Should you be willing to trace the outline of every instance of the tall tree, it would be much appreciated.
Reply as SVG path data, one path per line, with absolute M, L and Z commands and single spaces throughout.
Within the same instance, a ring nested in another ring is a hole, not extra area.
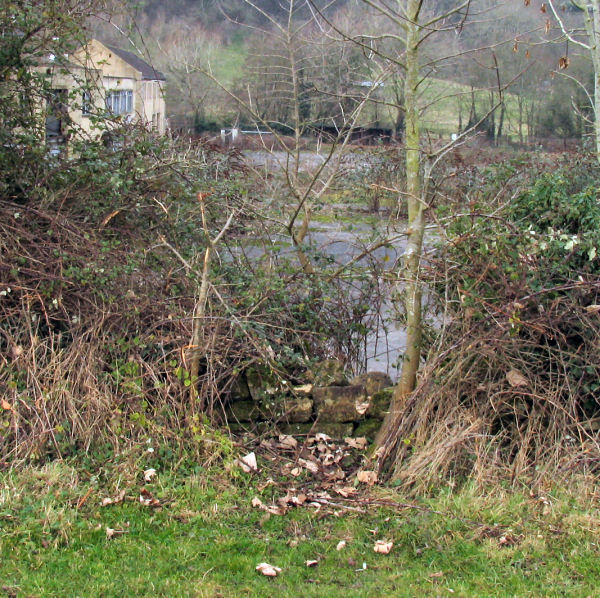
M 454 45 L 454 37 L 459 35 L 474 11 L 475 0 L 452 0 L 442 3 L 424 0 L 399 0 L 393 5 L 381 0 L 361 0 L 375 20 L 373 32 L 347 37 L 365 49 L 380 65 L 381 69 L 395 74 L 401 71 L 404 77 L 403 92 L 397 96 L 403 104 L 399 107 L 404 113 L 405 186 L 399 189 L 398 203 L 403 205 L 406 201 L 408 216 L 407 240 L 399 282 L 403 294 L 406 326 L 406 346 L 399 379 L 388 415 L 377 439 L 381 467 L 389 459 L 394 460 L 394 447 L 398 445 L 395 435 L 398 421 L 407 398 L 415 389 L 422 351 L 422 296 L 421 269 L 426 212 L 429 204 L 432 174 L 439 161 L 453 146 L 452 140 L 441 147 L 424 149 L 421 133 L 423 113 L 428 103 L 421 98 L 425 80 L 450 60 L 456 60 L 464 50 Z M 495 109 L 494 105 L 471 127 L 474 128 Z M 447 39 L 441 43 L 434 43 L 436 37 Z M 468 130 L 461 133 L 460 139 L 468 134 Z M 485 6 L 479 10 L 490 10 Z M 446 51 L 440 54 L 442 46 Z

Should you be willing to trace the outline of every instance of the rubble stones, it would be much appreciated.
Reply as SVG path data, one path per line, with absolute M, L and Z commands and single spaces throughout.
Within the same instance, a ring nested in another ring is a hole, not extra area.
M 226 410 L 227 419 L 233 432 L 239 429 L 262 429 L 274 427 L 282 433 L 299 435 L 323 433 L 335 438 L 364 436 L 370 439 L 374 438 L 388 410 L 393 393 L 392 382 L 388 375 L 380 372 L 370 372 L 353 378 L 350 385 L 345 377 L 341 363 L 335 360 L 327 360 L 317 366 L 312 373 L 307 372 L 306 383 L 289 384 L 260 369 L 252 369 L 245 372 L 234 384 Z
M 348 422 L 357 421 L 363 418 L 356 406 L 366 402 L 366 394 L 362 386 L 330 386 L 328 387 L 317 387 L 313 388 L 313 397 L 316 411 L 318 415 L 318 420 L 324 422 Z
M 364 387 L 366 394 L 370 397 L 385 388 L 392 387 L 393 383 L 390 377 L 386 373 L 380 372 L 369 372 L 354 377 L 349 384 L 354 385 L 359 385 Z

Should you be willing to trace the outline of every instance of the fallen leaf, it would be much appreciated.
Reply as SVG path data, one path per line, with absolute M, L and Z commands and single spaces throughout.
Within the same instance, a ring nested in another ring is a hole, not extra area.
M 144 471 L 144 478 L 145 482 L 150 482 L 156 475 L 156 469 L 152 468 L 150 468 Z
M 236 464 L 240 466 L 242 470 L 246 473 L 256 472 L 258 470 L 256 457 L 254 452 L 252 452 L 236 460 Z
M 528 386 L 529 384 L 527 379 L 519 370 L 513 369 L 508 372 L 506 376 L 509 383 L 512 387 Z
M 324 491 L 320 492 L 317 492 L 314 496 L 315 499 L 321 499 L 326 501 L 331 499 L 332 498 L 330 494 Z
M 282 515 L 286 514 L 287 510 L 285 507 L 283 507 L 275 505 L 268 505 L 264 507 L 264 510 L 268 513 L 275 515 Z
M 127 530 L 117 529 L 106 527 L 105 531 L 107 539 L 111 539 L 117 535 L 119 535 L 127 533 Z
M 307 560 L 305 564 L 306 564 L 307 567 L 312 567 L 316 566 L 319 562 L 319 560 L 315 559 L 313 560 Z
M 106 216 L 103 220 L 101 224 L 101 227 L 105 227 L 111 220 L 121 212 L 121 208 L 112 212 Z
M 3 398 L 0 402 L 0 406 L 1 406 L 3 410 L 12 411 L 13 411 L 13 407 L 5 400 Z
M 440 578 L 444 576 L 444 573 L 441 571 L 437 572 L 435 572 L 430 574 L 429 577 L 432 578 Z
M 355 408 L 358 414 L 360 415 L 364 415 L 368 409 L 370 405 L 369 401 L 361 403 L 357 403 L 355 404 Z
M 340 551 L 344 549 L 347 543 L 345 540 L 340 540 L 337 545 L 336 548 L 337 551 Z
M 149 506 L 154 508 L 161 507 L 160 501 L 153 496 L 146 488 L 142 488 L 140 493 L 139 500 L 140 504 L 145 506 Z
M 281 568 L 262 562 L 264 563 L 260 563 L 256 566 L 256 570 L 266 576 L 270 577 L 274 577 L 278 575 L 282 571 Z
M 292 469 L 291 469 L 289 473 L 294 477 L 296 477 L 300 476 L 302 472 L 301 468 L 296 467 Z
M 291 470 L 294 469 L 293 463 L 287 462 L 280 468 L 281 474 L 286 475 L 290 475 Z
M 280 435 L 278 439 L 279 439 L 279 443 L 285 448 L 296 448 L 298 444 L 298 442 L 293 436 L 289 435 Z
M 101 502 L 101 506 L 104 507 L 108 506 L 112 504 L 117 504 L 122 502 L 125 498 L 126 493 L 123 489 L 119 494 L 114 497 L 109 497 L 103 498 Z
M 336 455 L 329 453 L 325 455 L 324 455 L 322 459 L 322 461 L 323 465 L 327 466 L 332 464 L 336 462 Z
M 365 483 L 370 486 L 374 485 L 378 481 L 377 474 L 375 471 L 362 470 L 357 473 L 357 480 L 362 483 Z
M 184 509 L 179 512 L 174 514 L 174 518 L 178 521 L 185 524 L 189 523 L 191 519 L 201 516 L 197 511 L 187 510 L 189 509 Z
M 260 444 L 259 446 L 266 449 L 270 450 L 274 449 L 274 442 L 270 439 L 263 439 Z
M 336 469 L 331 472 L 326 472 L 327 479 L 332 480 L 344 480 L 346 476 L 345 472 L 340 468 L 338 466 Z
M 326 434 L 322 433 L 317 433 L 315 436 L 315 440 L 318 441 L 322 441 L 327 442 L 331 440 L 331 437 Z
M 353 487 L 347 486 L 343 486 L 345 487 L 336 487 L 332 490 L 338 494 L 345 498 L 355 495 L 358 491 Z
M 349 447 L 357 449 L 362 450 L 366 448 L 368 443 L 366 438 L 364 437 L 352 438 L 348 437 L 344 439 L 344 440 Z
M 297 495 L 293 494 L 289 491 L 288 491 L 285 497 L 278 498 L 278 502 L 283 505 L 292 504 L 290 505 L 301 506 L 307 501 L 307 497 L 303 492 Z
M 261 492 L 266 488 L 272 485 L 276 485 L 275 481 L 271 478 L 269 478 L 262 484 L 257 485 L 257 489 Z
M 308 395 L 312 392 L 313 388 L 313 384 L 305 384 L 305 385 L 293 387 L 293 391 L 299 394 Z
M 320 470 L 319 469 L 318 465 L 312 461 L 309 461 L 305 459 L 299 459 L 298 462 L 301 465 L 305 468 L 312 473 L 316 473 Z
M 292 496 L 290 500 L 292 504 L 296 505 L 297 506 L 301 506 L 306 502 L 307 498 L 307 497 L 304 493 L 300 493 L 300 494 L 296 496 Z
M 600 305 L 596 304 L 592 304 L 585 307 L 585 310 L 590 313 L 596 313 L 600 312 Z
M 374 552 L 385 555 L 389 554 L 393 546 L 393 542 L 389 541 L 389 542 L 378 540 L 375 544 L 374 548 Z
M 262 502 L 260 498 L 254 497 L 251 502 L 252 507 L 260 509 L 270 514 L 277 515 L 284 515 L 287 511 L 285 506 L 271 505 L 266 505 Z

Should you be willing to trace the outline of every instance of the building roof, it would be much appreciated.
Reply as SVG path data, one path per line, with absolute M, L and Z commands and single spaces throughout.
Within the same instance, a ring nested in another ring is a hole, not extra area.
M 156 69 L 148 63 L 133 53 L 114 46 L 105 44 L 106 48 L 107 48 L 126 62 L 137 70 L 141 72 L 143 80 L 160 80 L 165 81 L 166 79 L 165 75 Z

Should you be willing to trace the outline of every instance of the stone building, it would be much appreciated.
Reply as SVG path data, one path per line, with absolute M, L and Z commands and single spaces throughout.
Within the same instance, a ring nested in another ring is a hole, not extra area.
M 49 93 L 46 99 L 46 138 L 49 145 L 63 145 L 67 143 L 70 130 L 75 129 L 92 138 L 102 134 L 102 127 L 98 127 L 98 118 L 107 115 L 129 122 L 139 122 L 163 135 L 166 129 L 166 110 L 163 91 L 165 76 L 135 54 L 110 45 L 106 45 L 97 40 L 92 40 L 69 56 L 60 57 L 50 56 L 38 68 L 44 73 Z

